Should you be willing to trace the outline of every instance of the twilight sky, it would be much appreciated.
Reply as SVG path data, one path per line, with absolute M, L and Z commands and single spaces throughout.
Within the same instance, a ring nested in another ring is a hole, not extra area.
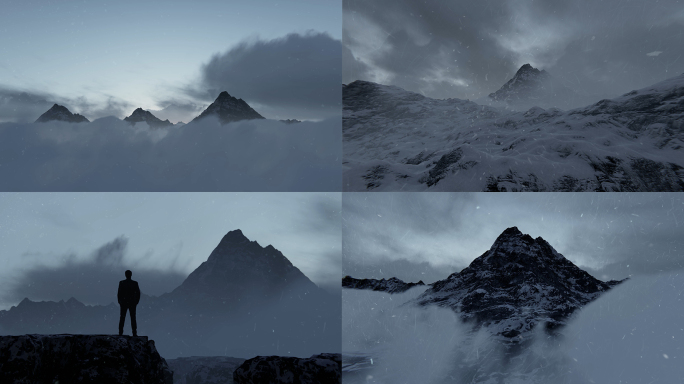
M 451 2 L 440 0 L 343 0 L 343 80 L 345 84 L 358 79 L 394 85 L 435 98 L 451 97 L 477 99 L 499 89 L 525 63 L 547 71 L 570 88 L 593 97 L 613 97 L 680 74 L 684 72 L 684 4 L 681 0 L 608 0 L 604 1 L 582 0 L 573 1 L 557 0 L 513 0 L 504 2 L 493 0 Z
M 270 243 L 315 283 L 331 292 L 339 294 L 341 264 L 340 193 L 43 193 L 2 193 L 0 197 L 0 262 L 3 267 L 0 273 L 0 309 L 7 309 L 27 296 L 33 300 L 67 300 L 72 296 L 88 304 L 108 304 L 115 301 L 117 282 L 122 280 L 126 269 L 132 270 L 144 293 L 158 295 L 172 290 L 206 259 L 228 230 L 241 229 L 246 237 L 264 247 Z
M 464 268 L 490 248 L 498 236 L 508 227 L 517 226 L 521 232 L 536 238 L 540 236 L 573 263 L 602 280 L 621 279 L 630 275 L 652 274 L 684 268 L 684 195 L 680 193 L 509 193 L 499 194 L 477 193 L 345 193 L 342 198 L 343 274 L 359 278 L 387 278 L 395 276 L 407 281 L 432 283 Z
M 131 0 L 76 2 L 55 2 L 42 0 L 3 1 L 0 16 L 0 121 L 33 121 L 55 102 L 63 104 L 72 111 L 83 114 L 91 120 L 108 115 L 127 116 L 137 107 L 154 111 L 158 118 L 187 121 L 198 114 L 223 90 L 246 101 L 267 118 L 319 119 L 339 113 L 341 6 L 338 0 L 304 0 L 292 1 L 262 0 L 243 2 L 230 2 L 217 0 L 185 1 Z

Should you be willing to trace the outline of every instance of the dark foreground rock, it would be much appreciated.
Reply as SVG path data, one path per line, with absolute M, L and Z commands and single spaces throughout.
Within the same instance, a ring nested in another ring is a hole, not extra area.
M 144 336 L 136 337 L 105 335 L 45 335 L 34 334 L 15 336 L 0 336 L 0 383 L 31 384 L 75 383 L 110 384 L 128 383 L 143 384 L 173 384 L 172 373 L 169 369 L 166 362 L 157 352 L 154 342 Z
M 280 356 L 259 356 L 245 361 L 233 374 L 233 381 L 237 384 L 278 384 L 282 383 L 299 384 L 341 384 L 341 354 L 323 353 L 325 354 L 314 355 L 309 358 L 284 357 Z
M 173 372 L 173 380 L 174 384 L 233 384 L 233 373 L 241 364 L 245 362 L 245 359 L 221 356 L 194 356 L 171 359 L 167 359 L 168 366 Z

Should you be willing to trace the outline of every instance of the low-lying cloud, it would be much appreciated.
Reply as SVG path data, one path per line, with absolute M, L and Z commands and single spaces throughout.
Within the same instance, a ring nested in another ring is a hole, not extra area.
M 88 123 L 77 124 L 58 122 L 25 124 L 9 123 L 0 124 L 0 189 L 7 191 L 285 191 L 337 191 L 341 189 L 341 118 L 332 118 L 317 122 L 286 124 L 271 120 L 254 120 L 222 125 L 215 119 L 209 118 L 189 125 L 158 130 L 132 125 L 110 116 Z
M 67 254 L 57 257 L 61 261 L 55 267 L 39 264 L 20 271 L 6 282 L 7 286 L 0 300 L 15 305 L 25 298 L 35 301 L 53 301 L 66 300 L 73 297 L 84 303 L 106 305 L 117 301 L 116 295 L 119 281 L 125 279 L 124 271 L 130 269 L 133 273 L 133 279 L 139 281 L 142 293 L 155 296 L 171 291 L 182 283 L 187 276 L 182 272 L 178 271 L 172 263 L 160 269 L 152 269 L 148 267 L 138 267 L 135 255 L 129 255 L 127 237 L 120 236 L 96 249 L 84 257 L 74 254 Z M 172 260 L 179 255 L 168 255 Z
M 201 69 L 201 82 L 199 86 L 188 87 L 186 91 L 188 95 L 211 103 L 221 91 L 226 91 L 233 96 L 243 99 L 266 117 L 319 119 L 340 114 L 341 104 L 341 42 L 324 33 L 309 32 L 305 34 L 289 34 L 285 37 L 271 40 L 249 39 L 231 48 L 226 52 L 214 55 Z

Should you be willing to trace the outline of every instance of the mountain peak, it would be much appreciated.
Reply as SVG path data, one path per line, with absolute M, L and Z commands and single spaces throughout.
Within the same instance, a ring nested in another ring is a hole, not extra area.
M 236 244 L 247 242 L 249 242 L 249 240 L 243 233 L 240 229 L 236 229 L 236 230 L 229 231 L 222 239 L 219 245 L 222 244 L 227 243 Z
M 55 103 L 51 108 L 40 116 L 35 122 L 62 121 L 77 123 L 84 122 L 89 122 L 89 120 L 83 116 L 79 114 L 74 114 L 69 111 L 69 109 L 64 106 Z
M 473 319 L 480 325 L 495 325 L 494 333 L 508 337 L 512 337 L 531 330 L 538 323 L 545 322 L 548 330 L 564 324 L 567 318 L 577 309 L 591 301 L 616 284 L 602 282 L 576 266 L 557 251 L 541 237 L 534 238 L 519 231 L 517 227 L 506 228 L 496 240 L 490 249 L 461 271 L 452 274 L 446 279 L 437 282 L 417 299 L 420 305 L 435 304 L 453 308 L 466 320 Z
M 156 117 L 152 113 L 141 108 L 136 108 L 130 116 L 123 119 L 133 125 L 139 122 L 143 122 L 147 123 L 149 127 L 154 128 L 162 128 L 174 125 L 167 120 L 163 121 Z
M 211 105 L 208 107 L 197 117 L 192 121 L 200 120 L 208 116 L 217 116 L 221 124 L 225 124 L 242 120 L 259 119 L 265 119 L 263 117 L 247 104 L 244 100 L 233 97 L 225 91 L 222 91 Z

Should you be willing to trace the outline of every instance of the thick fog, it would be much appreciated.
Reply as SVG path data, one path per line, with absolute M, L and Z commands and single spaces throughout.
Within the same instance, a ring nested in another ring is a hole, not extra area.
M 336 191 L 341 189 L 341 118 L 331 118 L 318 122 L 305 122 L 298 124 L 287 124 L 271 120 L 243 121 L 221 126 L 216 119 L 208 118 L 190 125 L 163 129 L 149 129 L 146 124 L 132 126 L 111 116 L 85 123 L 76 124 L 59 122 L 25 124 L 7 123 L 0 124 L 0 189 L 8 191 L 296 191 Z
M 551 337 L 539 328 L 521 342 L 522 349 L 507 347 L 484 330 L 473 332 L 468 324 L 462 324 L 451 310 L 433 307 L 421 308 L 405 303 L 419 295 L 425 288 L 415 288 L 402 294 L 391 295 L 379 292 L 343 289 L 343 362 L 345 383 L 415 383 L 488 382 L 502 379 L 507 383 L 559 383 L 566 384 L 679 382 L 684 374 L 684 349 L 680 339 L 684 337 L 683 325 L 684 273 L 665 273 L 655 275 L 635 277 L 618 286 L 577 312 L 566 327 L 559 329 L 560 336 Z

